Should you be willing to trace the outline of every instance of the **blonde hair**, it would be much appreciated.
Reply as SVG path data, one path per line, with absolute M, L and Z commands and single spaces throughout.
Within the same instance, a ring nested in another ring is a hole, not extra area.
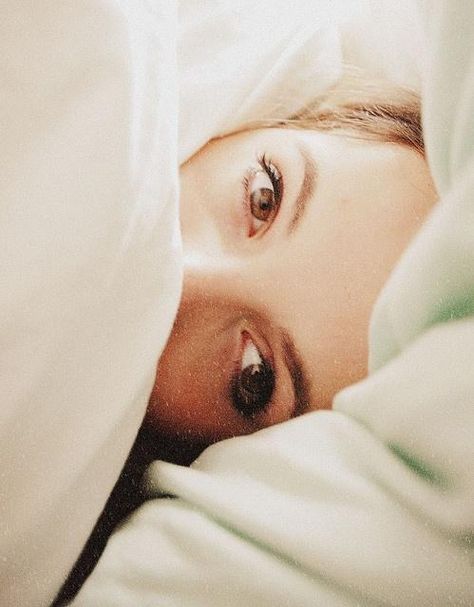
M 419 94 L 408 88 L 386 81 L 369 79 L 353 69 L 347 69 L 345 75 L 337 84 L 289 119 L 260 122 L 259 127 L 279 127 L 336 132 L 359 139 L 376 141 L 408 146 L 424 156 L 424 145 L 421 122 L 421 106 Z

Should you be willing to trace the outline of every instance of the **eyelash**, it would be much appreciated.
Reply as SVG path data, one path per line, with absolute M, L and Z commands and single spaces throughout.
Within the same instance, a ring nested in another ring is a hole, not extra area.
M 267 159 L 265 152 L 261 155 L 257 156 L 257 160 L 262 169 L 264 170 L 270 179 L 274 188 L 275 194 L 277 198 L 281 201 L 283 188 L 283 181 L 281 172 L 271 160 L 270 158 Z

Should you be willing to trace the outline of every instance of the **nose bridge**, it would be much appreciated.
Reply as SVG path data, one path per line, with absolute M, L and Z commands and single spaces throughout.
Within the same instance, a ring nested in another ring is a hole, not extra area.
M 210 254 L 194 251 L 184 253 L 184 297 L 189 300 L 198 299 L 224 299 L 228 297 L 234 298 L 238 296 L 245 272 L 245 264 L 240 260 L 223 255 Z
M 267 307 L 274 294 L 269 293 L 269 287 L 272 270 L 269 266 L 269 260 L 262 256 L 234 257 L 223 255 L 211 255 L 192 252 L 185 254 L 184 265 L 184 290 L 183 297 L 188 301 L 193 301 L 217 300 L 221 302 L 232 301 L 232 303 L 255 308 Z

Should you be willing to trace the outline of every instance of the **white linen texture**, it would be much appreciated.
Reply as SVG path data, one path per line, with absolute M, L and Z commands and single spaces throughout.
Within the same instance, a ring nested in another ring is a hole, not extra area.
M 0 194 L 0 345 L 0 604 L 10 607 L 50 605 L 81 551 L 119 475 L 142 420 L 154 379 L 157 359 L 169 335 L 179 301 L 181 285 L 181 248 L 178 228 L 176 22 L 176 9 L 171 2 L 137 3 L 82 0 L 65 2 L 27 0 L 1 3 L 0 38 L 1 109 Z
M 473 286 L 474 251 L 472 199 L 474 189 L 472 121 L 474 69 L 463 41 L 474 40 L 474 9 L 470 2 L 426 4 L 428 49 L 422 65 L 424 120 L 428 159 L 442 200 L 400 261 L 378 300 L 371 322 L 369 378 L 337 394 L 332 412 L 316 412 L 246 437 L 234 438 L 208 448 L 189 469 L 158 461 L 148 469 L 147 484 L 151 499 L 112 535 L 101 561 L 74 602 L 74 607 L 111 606 L 224 607 L 353 606 L 441 607 L 474 605 L 474 448 L 473 365 L 474 353 Z

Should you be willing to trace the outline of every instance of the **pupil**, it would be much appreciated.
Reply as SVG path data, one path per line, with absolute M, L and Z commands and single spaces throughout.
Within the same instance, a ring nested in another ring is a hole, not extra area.
M 261 188 L 251 193 L 251 212 L 257 220 L 267 221 L 274 207 L 275 202 L 273 189 L 265 188 Z
M 273 371 L 267 363 L 263 362 L 262 364 L 254 365 L 250 365 L 243 369 L 234 383 L 232 391 L 233 401 L 238 411 L 244 415 L 251 416 L 256 414 L 264 409 L 268 404 L 274 390 L 275 380 Z

